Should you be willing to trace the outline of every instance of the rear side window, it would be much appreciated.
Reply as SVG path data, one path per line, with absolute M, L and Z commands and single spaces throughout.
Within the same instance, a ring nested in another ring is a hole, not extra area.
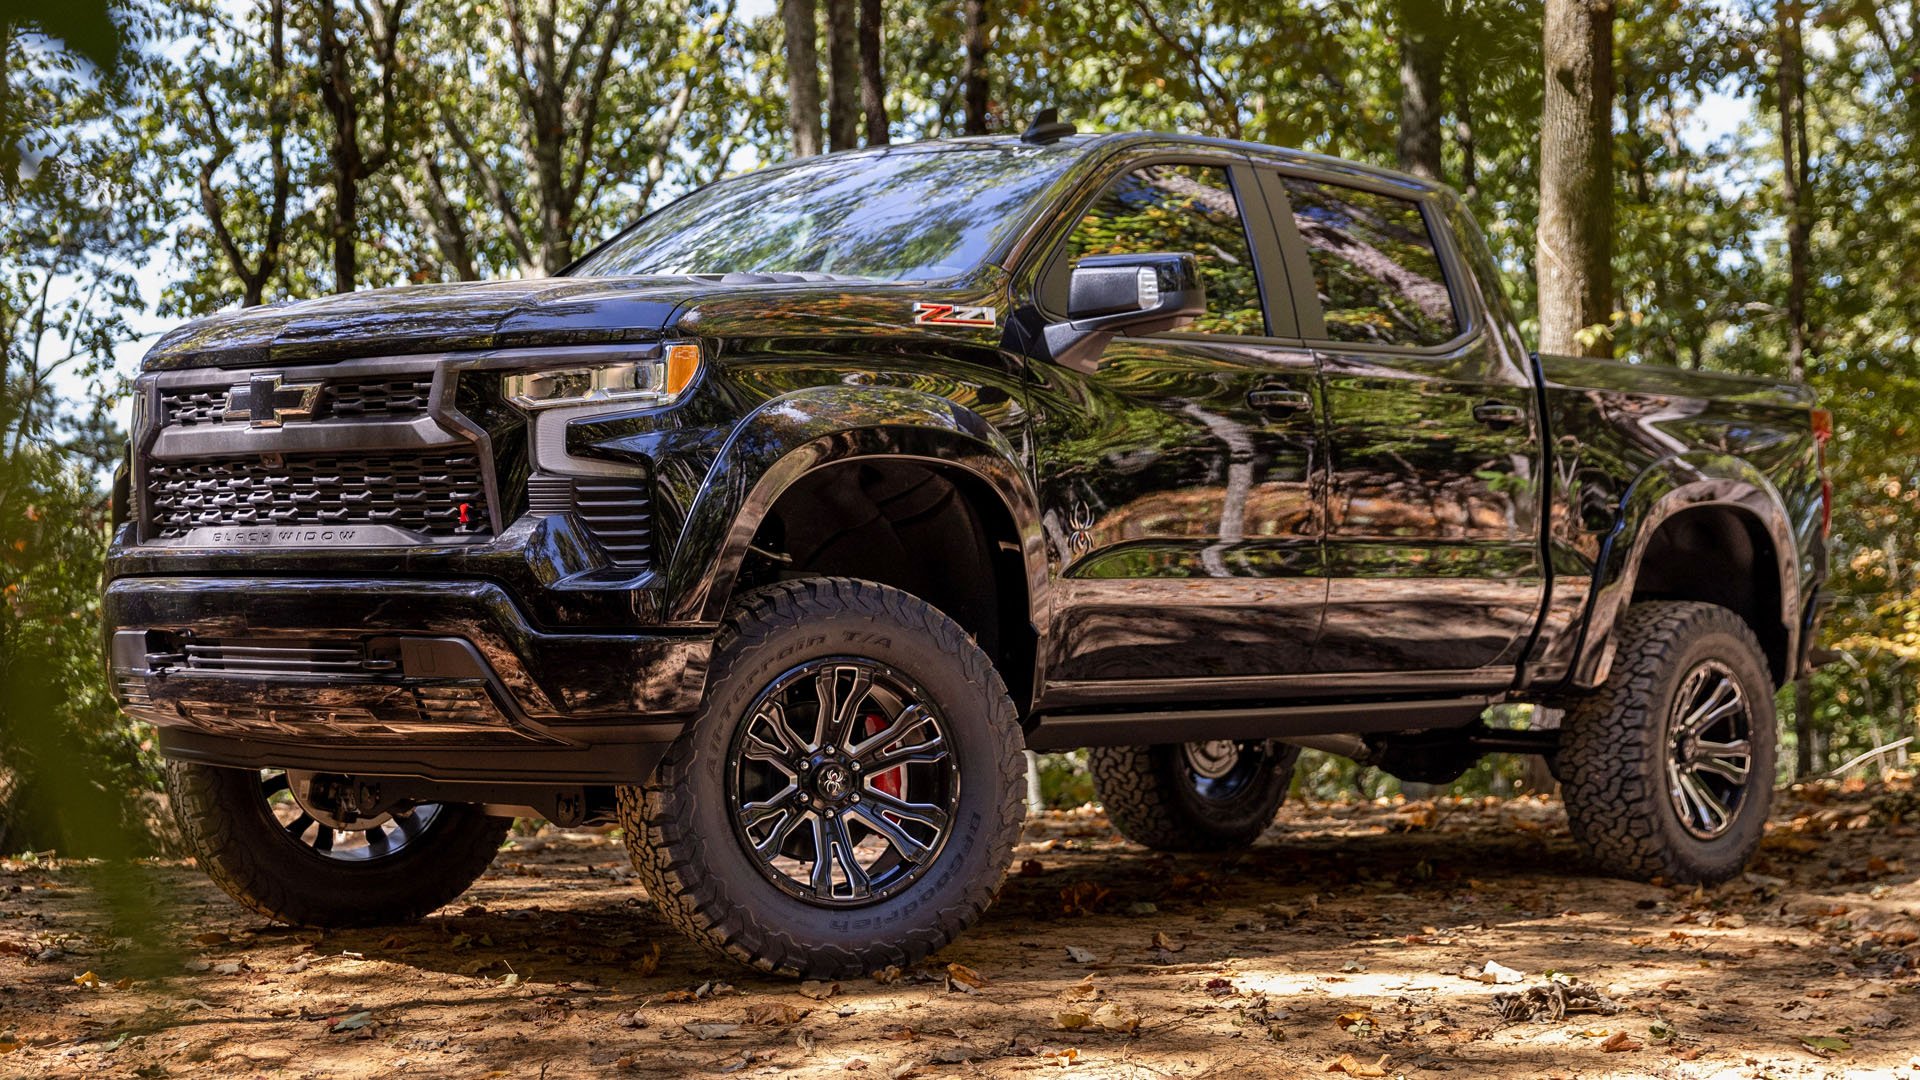
M 1327 338 L 1333 341 L 1404 346 L 1436 346 L 1456 337 L 1460 328 L 1431 233 L 1417 203 L 1398 197 L 1288 176 L 1285 180 L 1295 223 L 1306 247 L 1324 313 Z
M 1195 255 L 1207 300 L 1207 313 L 1186 328 L 1187 332 L 1258 336 L 1266 333 L 1255 265 L 1237 199 L 1225 167 L 1190 164 L 1156 164 L 1137 169 L 1114 182 L 1087 210 L 1065 244 L 1069 267 L 1087 255 L 1189 252 Z

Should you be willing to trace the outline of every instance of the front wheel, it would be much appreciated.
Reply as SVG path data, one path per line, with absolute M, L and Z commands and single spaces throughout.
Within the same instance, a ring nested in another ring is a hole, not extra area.
M 487 869 L 511 826 L 511 819 L 487 816 L 476 806 L 460 804 L 417 804 L 350 821 L 337 817 L 322 792 L 329 780 L 316 774 L 168 762 L 165 779 L 175 816 L 201 868 L 235 900 L 266 918 L 299 926 L 350 927 L 414 921 L 458 897 Z
M 1776 750 L 1774 687 L 1762 649 L 1748 626 L 1730 609 L 1699 602 L 1651 602 L 1632 605 L 1616 628 L 1617 655 L 1605 685 L 1567 710 L 1555 764 L 1573 834 L 1606 872 L 1625 877 L 1712 884 L 1730 879 L 1742 870 L 1762 838 L 1771 800 Z
M 648 785 L 621 790 L 619 812 L 638 876 L 667 919 L 699 944 L 761 970 L 817 978 L 844 977 L 919 961 L 972 924 L 986 908 L 1009 862 L 1024 818 L 1024 760 L 1015 709 L 988 658 L 951 619 L 908 594 L 874 583 L 837 577 L 786 582 L 747 594 L 733 608 L 716 643 L 703 710 L 667 753 Z
M 1232 850 L 1251 845 L 1271 823 L 1290 786 L 1300 748 L 1272 741 L 1214 741 L 1123 747 L 1100 747 L 1089 750 L 1089 764 L 1097 793 L 1114 827 L 1127 839 L 1153 849 L 1174 852 L 1210 852 Z

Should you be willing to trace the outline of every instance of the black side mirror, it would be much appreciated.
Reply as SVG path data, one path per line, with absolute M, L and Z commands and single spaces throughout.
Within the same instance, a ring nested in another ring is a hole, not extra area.
M 1206 311 L 1205 292 L 1194 255 L 1187 253 L 1148 253 L 1086 256 L 1071 271 L 1067 315 L 1075 330 L 1138 334 L 1148 334 L 1185 326 Z

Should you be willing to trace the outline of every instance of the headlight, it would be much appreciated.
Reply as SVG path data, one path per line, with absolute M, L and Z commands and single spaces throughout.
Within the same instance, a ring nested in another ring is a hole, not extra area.
M 697 375 L 701 362 L 699 345 L 688 343 L 667 344 L 658 358 L 542 370 L 509 375 L 503 380 L 503 393 L 514 404 L 529 410 L 606 401 L 665 406 L 678 400 Z

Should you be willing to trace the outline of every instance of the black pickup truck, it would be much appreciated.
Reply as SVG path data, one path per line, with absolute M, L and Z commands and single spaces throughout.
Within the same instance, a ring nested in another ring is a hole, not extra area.
M 1488 750 L 1543 753 L 1562 782 L 1572 829 L 1608 873 L 1710 883 L 1736 874 L 1760 838 L 1775 773 L 1775 690 L 1805 670 L 1821 604 L 1830 498 L 1822 456 L 1831 421 L 1798 385 L 1529 353 L 1479 232 L 1451 191 L 1397 174 L 1266 146 L 1155 134 L 1085 135 L 1042 123 L 1023 136 L 938 141 L 810 158 L 722 181 L 665 206 L 551 279 L 386 289 L 217 315 L 174 330 L 144 361 L 106 589 L 106 647 L 121 703 L 157 728 L 175 807 L 204 867 L 239 901 L 272 920 L 335 926 L 417 918 L 458 896 L 488 865 L 513 815 L 621 823 L 641 880 L 669 920 L 699 941 L 760 969 L 825 977 L 920 960 L 978 919 L 999 884 L 1024 817 L 1024 750 L 1085 747 L 1113 825 L 1156 849 L 1216 850 L 1250 843 L 1270 825 L 1302 745 L 1335 750 L 1413 781 L 1446 782 Z M 1557 730 L 1491 726 L 1482 716 L 1503 701 L 1565 710 Z

